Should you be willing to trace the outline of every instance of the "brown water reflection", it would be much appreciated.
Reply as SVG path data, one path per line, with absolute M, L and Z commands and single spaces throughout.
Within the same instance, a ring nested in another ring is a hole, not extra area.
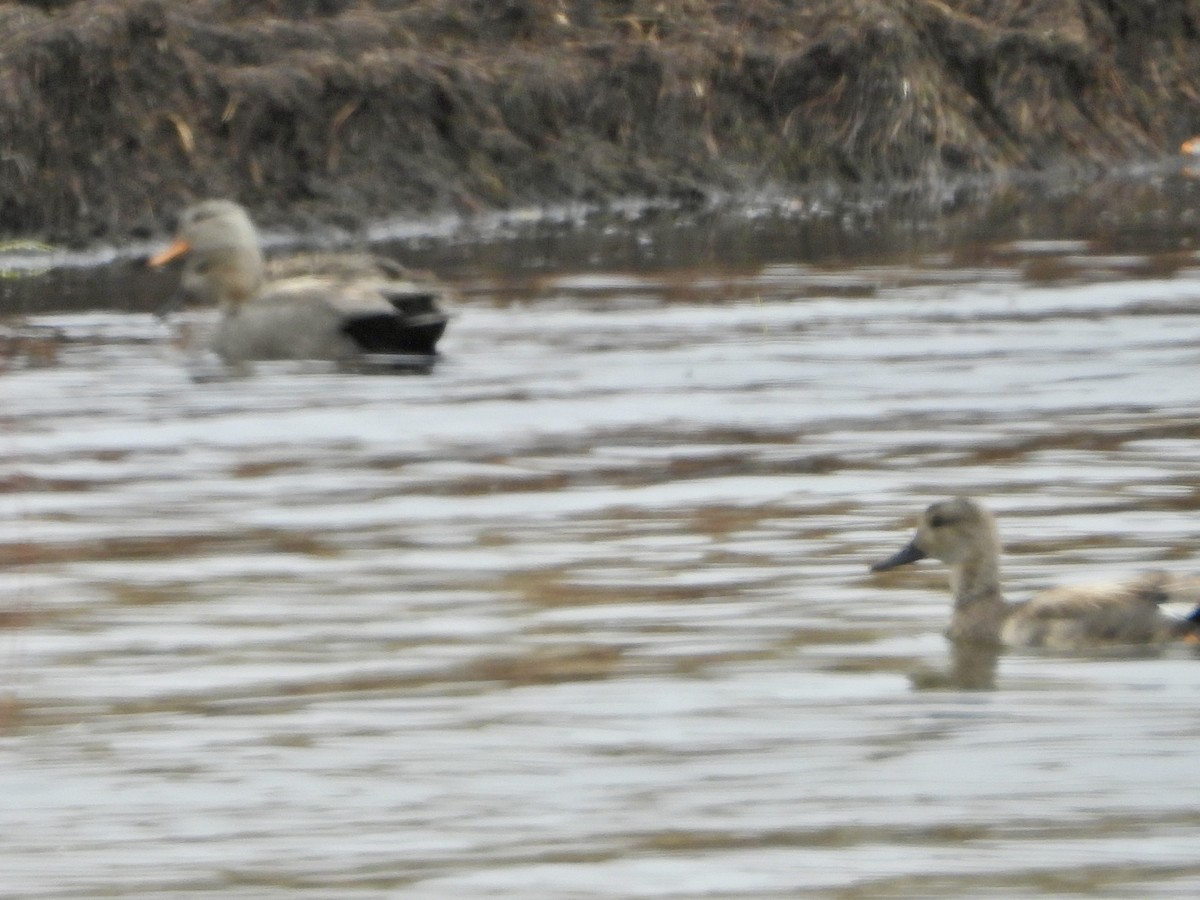
M 950 601 L 937 566 L 883 579 L 866 573 L 928 500 L 959 491 L 981 496 L 1001 517 L 1013 596 L 1056 582 L 1154 568 L 1199 571 L 1200 264 L 1193 233 L 1164 231 L 1137 247 L 1073 233 L 957 246 L 934 229 L 928 247 L 815 265 L 776 234 L 760 264 L 482 266 L 446 270 L 466 295 L 432 375 L 399 378 L 344 375 L 310 367 L 262 366 L 252 378 L 195 382 L 165 328 L 142 313 L 52 312 L 21 325 L 21 340 L 55 336 L 50 358 L 8 353 L 0 438 L 0 665 L 7 688 L 0 747 L 3 896 L 83 896 L 726 897 L 1195 896 L 1200 880 L 1192 851 L 1200 810 L 1195 758 L 1200 661 L 1190 648 L 1102 657 L 954 654 L 941 637 Z

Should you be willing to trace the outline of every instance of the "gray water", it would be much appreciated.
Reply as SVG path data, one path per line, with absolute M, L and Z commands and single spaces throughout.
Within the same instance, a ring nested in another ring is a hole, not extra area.
M 249 377 L 196 381 L 176 330 L 206 310 L 165 326 L 144 312 L 72 308 L 11 320 L 0 360 L 0 896 L 28 898 L 193 896 L 474 898 L 1195 897 L 1200 890 L 1199 658 L 1189 647 L 1105 656 L 955 656 L 941 635 L 950 611 L 944 571 L 933 561 L 884 577 L 866 569 L 907 541 L 915 514 L 933 499 L 967 492 L 996 511 L 1007 548 L 1005 583 L 1014 598 L 1046 585 L 1161 569 L 1200 573 L 1200 263 L 1196 235 L 1170 222 L 1142 233 L 1003 235 L 957 241 L 938 228 L 901 240 L 790 245 L 785 225 L 770 224 L 768 242 L 746 216 L 721 233 L 748 235 L 740 246 L 637 224 L 543 242 L 540 256 L 432 240 L 427 251 L 463 295 L 432 374 L 404 377 L 343 374 L 308 365 L 263 365 Z M 118 263 L 77 277 L 127 310 L 163 288 Z M 11 280 L 49 307 L 67 295 L 54 273 Z

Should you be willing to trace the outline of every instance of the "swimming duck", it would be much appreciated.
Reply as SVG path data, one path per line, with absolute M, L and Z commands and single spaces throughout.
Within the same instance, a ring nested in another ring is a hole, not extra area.
M 1185 163 L 1182 169 L 1183 174 L 1187 177 L 1194 178 L 1200 177 L 1200 169 L 1193 164 L 1200 161 L 1200 136 L 1195 136 L 1182 143 L 1180 150 L 1184 157 Z
M 1195 627 L 1195 621 L 1175 621 L 1159 608 L 1166 601 L 1197 602 L 1200 579 L 1155 572 L 1122 582 L 1080 585 L 1046 590 L 1021 603 L 1007 603 L 1002 596 L 999 577 L 1000 544 L 993 516 L 977 502 L 963 496 L 931 504 L 923 513 L 912 541 L 891 557 L 872 566 L 872 572 L 884 571 L 929 557 L 948 563 L 955 606 L 947 635 L 951 640 L 1014 647 L 1043 647 L 1058 650 L 1073 650 L 1116 644 L 1149 644 L 1184 637 Z
M 271 271 L 265 263 L 256 230 L 245 208 L 228 200 L 206 200 L 183 212 L 175 241 L 148 261 L 155 268 L 182 256 L 185 261 L 180 286 L 182 294 L 219 305 L 223 313 L 211 346 L 227 362 L 276 359 L 313 359 L 346 362 L 373 356 L 383 358 L 433 354 L 449 318 L 438 305 L 439 290 L 403 277 L 402 269 L 364 254 L 316 254 L 285 262 Z

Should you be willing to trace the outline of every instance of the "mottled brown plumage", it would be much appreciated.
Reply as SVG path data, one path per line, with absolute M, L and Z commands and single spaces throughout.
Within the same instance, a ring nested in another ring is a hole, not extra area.
M 895 555 L 873 566 L 871 571 L 883 571 L 931 556 L 949 565 L 954 607 L 947 635 L 951 640 L 1018 647 L 1043 647 L 1059 650 L 1074 650 L 1107 645 L 1158 643 L 1183 636 L 1191 626 L 1166 616 L 1160 608 L 1164 601 L 1196 603 L 1200 598 L 1200 579 L 1154 572 L 1119 582 L 1088 584 L 1050 589 L 1020 603 L 1006 603 L 1001 591 L 999 570 L 1000 544 L 993 516 L 978 503 L 963 496 L 933 504 L 923 513 L 912 541 Z

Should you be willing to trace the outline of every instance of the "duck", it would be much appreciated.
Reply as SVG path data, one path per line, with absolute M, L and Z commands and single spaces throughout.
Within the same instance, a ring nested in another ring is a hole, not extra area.
M 1200 161 L 1200 134 L 1183 142 L 1180 148 L 1184 161 L 1182 171 L 1185 176 L 1191 178 L 1200 177 L 1200 169 L 1194 164 Z
M 174 242 L 148 260 L 150 267 L 162 267 L 181 257 L 184 262 L 177 296 L 218 305 L 222 313 L 210 346 L 227 363 L 289 359 L 325 360 L 346 363 L 365 361 L 386 362 L 433 356 L 449 319 L 439 302 L 445 292 L 437 286 L 414 281 L 400 266 L 366 254 L 307 254 L 267 266 L 258 233 L 246 209 L 233 201 L 216 199 L 199 202 L 182 212 Z
M 946 635 L 952 641 L 1009 648 L 1041 648 L 1059 651 L 1074 651 L 1117 645 L 1146 645 L 1190 638 L 1200 621 L 1200 608 L 1185 620 L 1174 619 L 1161 609 L 1164 602 L 1200 604 L 1200 578 L 1151 572 L 1122 581 L 1058 587 L 1039 592 L 1024 602 L 1010 603 L 1002 595 L 1000 583 L 1000 542 L 994 517 L 982 504 L 968 497 L 959 496 L 933 503 L 921 514 L 914 538 L 894 555 L 871 566 L 872 572 L 883 572 L 931 557 L 949 565 L 954 608 Z

